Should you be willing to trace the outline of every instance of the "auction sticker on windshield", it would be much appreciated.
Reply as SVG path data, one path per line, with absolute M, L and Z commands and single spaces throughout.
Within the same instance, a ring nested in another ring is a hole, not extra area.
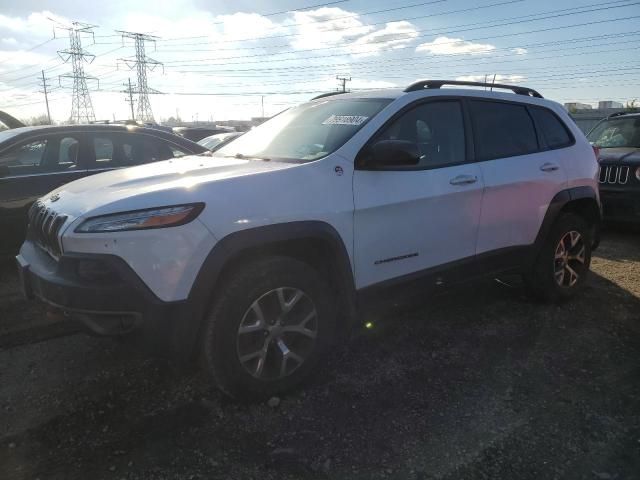
M 364 123 L 368 118 L 367 116 L 347 115 L 332 115 L 321 124 L 326 125 L 349 125 L 358 126 Z

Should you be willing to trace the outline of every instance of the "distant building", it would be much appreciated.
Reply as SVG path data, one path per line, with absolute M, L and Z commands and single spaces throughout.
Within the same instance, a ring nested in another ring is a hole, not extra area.
M 591 110 L 593 105 L 576 102 L 571 102 L 569 103 L 565 103 L 564 105 L 565 109 L 566 109 L 571 112 L 579 110 Z
M 598 105 L 598 109 L 607 109 L 618 108 L 622 108 L 624 107 L 622 103 L 614 101 L 600 101 Z

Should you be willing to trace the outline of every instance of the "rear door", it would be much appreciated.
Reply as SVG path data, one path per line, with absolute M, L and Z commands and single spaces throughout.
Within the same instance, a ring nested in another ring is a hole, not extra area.
M 43 135 L 30 137 L 0 152 L 0 233 L 0 251 L 11 251 L 18 247 L 24 239 L 26 230 L 28 209 L 36 199 L 63 185 L 86 175 L 86 145 L 83 134 L 77 133 L 65 133 L 56 135 Z
M 485 186 L 478 237 L 477 254 L 498 251 L 508 253 L 506 249 L 531 245 L 535 240 L 550 202 L 558 192 L 566 187 L 567 175 L 563 163 L 554 150 L 545 149 L 543 137 L 538 133 L 529 107 L 523 103 L 478 99 L 468 100 L 473 125 L 475 154 L 481 168 Z

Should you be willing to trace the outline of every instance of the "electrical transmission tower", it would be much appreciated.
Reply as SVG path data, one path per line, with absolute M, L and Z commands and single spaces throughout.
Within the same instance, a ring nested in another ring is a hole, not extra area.
M 124 62 L 130 69 L 136 68 L 137 78 L 137 83 L 136 90 L 138 95 L 137 106 L 137 119 L 141 121 L 154 121 L 152 110 L 149 98 L 149 93 L 161 93 L 156 90 L 149 88 L 147 80 L 147 70 L 152 71 L 163 64 L 145 55 L 145 42 L 148 41 L 156 42 L 157 37 L 141 33 L 122 31 L 118 31 L 122 36 L 123 44 L 127 38 L 134 40 L 135 48 L 135 57 L 119 59 Z
M 97 78 L 85 75 L 84 66 L 84 62 L 92 63 L 96 56 L 85 51 L 82 46 L 81 39 L 82 34 L 94 36 L 93 29 L 96 26 L 79 22 L 72 22 L 72 27 L 57 27 L 69 31 L 70 48 L 66 50 L 58 51 L 60 58 L 66 63 L 71 62 L 72 66 L 72 74 L 59 75 L 59 82 L 61 78 L 73 78 L 72 106 L 70 120 L 74 123 L 79 123 L 83 121 L 89 122 L 95 120 L 95 115 L 88 87 L 87 86 L 87 80 L 97 80 Z

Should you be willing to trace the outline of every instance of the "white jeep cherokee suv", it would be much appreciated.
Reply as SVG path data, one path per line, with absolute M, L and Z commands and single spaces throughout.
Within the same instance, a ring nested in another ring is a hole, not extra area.
M 199 353 L 221 390 L 233 396 L 266 396 L 292 388 L 311 372 L 335 339 L 376 300 L 387 300 L 393 291 L 428 293 L 433 287 L 506 272 L 522 273 L 530 292 L 549 301 L 567 298 L 583 287 L 601 216 L 597 184 L 598 164 L 592 147 L 561 106 L 542 98 L 536 91 L 519 86 L 490 85 L 508 92 L 440 87 L 484 84 L 447 81 L 419 81 L 404 90 L 325 95 L 280 114 L 211 155 L 186 157 L 96 175 L 67 184 L 39 200 L 30 211 L 29 235 L 17 258 L 25 293 L 76 315 L 96 334 L 141 336 L 158 351 L 188 358 Z

